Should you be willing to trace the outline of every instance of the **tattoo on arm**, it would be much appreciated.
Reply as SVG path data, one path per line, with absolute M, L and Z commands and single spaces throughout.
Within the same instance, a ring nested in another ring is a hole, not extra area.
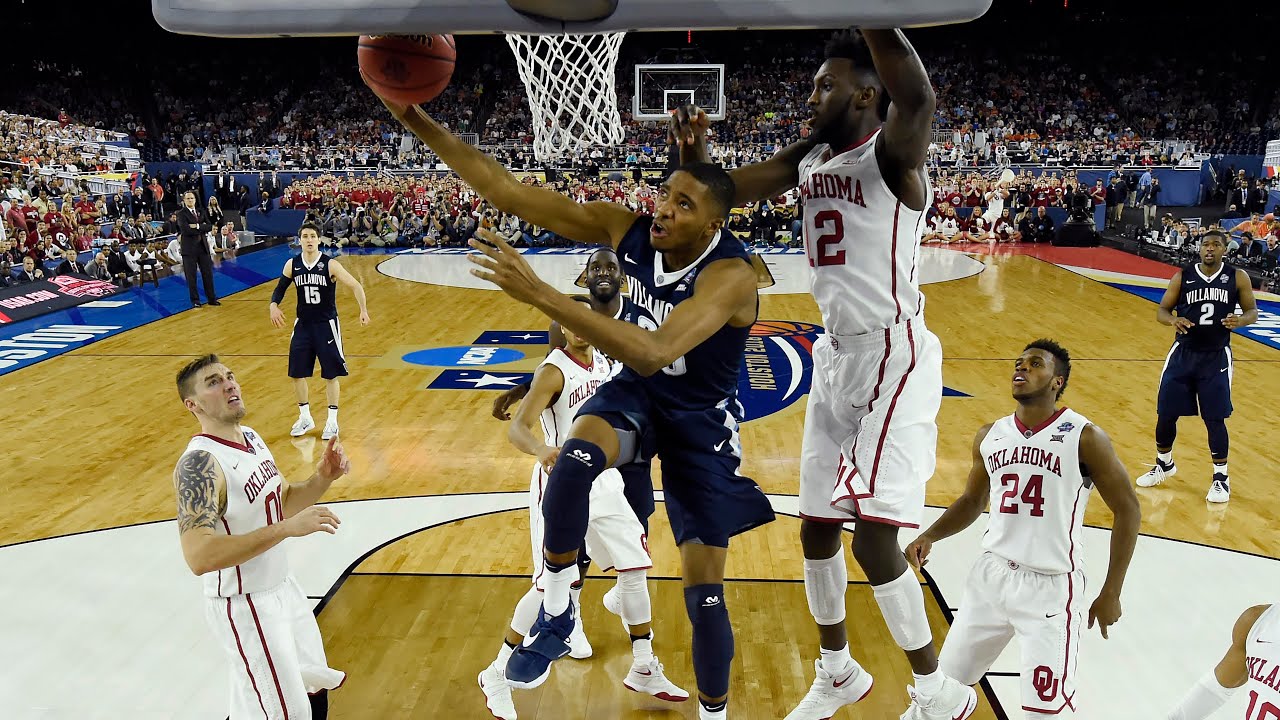
M 213 457 L 208 451 L 196 450 L 185 454 L 179 461 L 174 477 L 177 490 L 178 522 L 180 534 L 199 527 L 213 528 L 226 511 L 226 499 L 217 492 L 217 468 Z

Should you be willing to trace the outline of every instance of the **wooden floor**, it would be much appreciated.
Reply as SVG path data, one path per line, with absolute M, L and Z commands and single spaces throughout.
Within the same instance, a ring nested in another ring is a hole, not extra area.
M 237 372 L 250 413 L 245 422 L 265 436 L 286 478 L 308 476 L 314 448 L 287 435 L 297 410 L 285 371 L 288 331 L 271 328 L 266 309 L 271 288 L 266 285 L 226 298 L 223 307 L 186 312 L 0 378 L 0 394 L 11 408 L 40 405 L 40 413 L 18 418 L 8 410 L 3 437 L 8 451 L 0 484 L 0 545 L 174 517 L 171 469 L 196 425 L 178 401 L 172 377 L 187 357 L 215 351 Z M 1012 360 L 1029 340 L 1048 335 L 1065 344 L 1076 360 L 1065 402 L 1105 429 L 1134 476 L 1151 462 L 1157 381 L 1172 335 L 1154 321 L 1154 304 L 1028 256 L 980 257 L 987 267 L 979 276 L 926 287 L 928 324 L 943 342 L 945 384 L 973 397 L 945 400 L 939 417 L 938 472 L 929 485 L 928 504 L 943 507 L 958 495 L 968 471 L 970 443 L 978 427 L 1012 410 L 1009 394 Z M 333 701 L 333 718 L 485 716 L 473 678 L 492 656 L 529 571 L 527 519 L 514 511 L 457 522 L 414 535 L 365 559 L 319 616 L 332 657 L 353 679 Z M 526 490 L 530 463 L 505 441 L 505 425 L 489 417 L 492 392 L 424 390 L 428 373 L 389 360 L 392 348 L 467 345 L 484 329 L 545 329 L 546 318 L 493 292 L 447 288 L 396 280 L 377 273 L 375 256 L 342 260 L 366 286 L 373 324 L 363 329 L 354 320 L 349 296 L 340 297 L 350 377 L 342 382 L 341 425 L 354 472 L 332 489 L 331 500 Z M 1142 491 L 1143 533 L 1274 557 L 1280 555 L 1279 510 L 1269 495 L 1280 453 L 1267 430 L 1280 380 L 1280 353 L 1238 337 L 1231 459 L 1233 494 L 1229 510 L 1210 510 L 1203 501 L 1210 475 L 1203 425 L 1186 420 L 1178 439 L 1179 477 L 1168 487 Z M 784 518 L 734 543 L 727 593 L 739 644 L 731 694 L 736 718 L 780 718 L 803 694 L 811 678 L 816 639 L 805 606 L 796 520 Z M 585 620 L 601 661 L 559 663 L 547 687 L 518 697 L 521 718 L 696 717 L 694 706 L 672 709 L 623 690 L 627 648 L 616 622 L 596 602 L 608 583 L 603 580 L 588 584 Z M 857 717 L 897 717 L 910 676 L 864 585 L 853 585 L 849 597 L 854 653 L 876 673 L 878 689 Z M 802 403 L 743 426 L 744 468 L 769 493 L 796 494 L 803 411 Z M 693 690 L 687 621 L 677 580 L 652 582 L 658 653 L 674 680 Z M 762 296 L 761 319 L 822 322 L 807 295 Z M 654 531 L 655 578 L 676 578 L 675 553 L 659 511 Z M 1106 527 L 1111 518 L 1095 494 L 1085 521 Z M 945 635 L 944 610 L 929 602 L 937 638 Z M 311 390 L 323 421 L 323 386 L 317 378 Z

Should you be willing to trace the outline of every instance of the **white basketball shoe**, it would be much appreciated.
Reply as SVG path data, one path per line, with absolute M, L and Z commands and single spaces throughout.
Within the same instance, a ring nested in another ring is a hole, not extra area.
M 623 684 L 629 689 L 635 692 L 644 693 L 668 702 L 683 702 L 688 700 L 690 696 L 688 692 L 673 683 L 665 677 L 663 665 L 655 657 L 645 665 L 634 662 Z
M 1229 480 L 1227 475 L 1216 473 L 1213 477 L 1211 487 L 1205 499 L 1211 503 L 1227 503 L 1230 498 L 1230 493 Z
M 973 715 L 978 705 L 976 693 L 971 687 L 963 685 L 949 677 L 945 677 L 942 689 L 931 698 L 920 697 L 912 687 L 907 688 L 912 702 L 899 720 L 966 720 Z
M 834 675 L 827 672 L 820 659 L 815 661 L 816 678 L 808 692 L 796 708 L 786 716 L 786 720 L 828 720 L 842 707 L 857 703 L 868 695 L 873 685 L 873 677 L 855 662 L 843 671 Z
M 328 440 L 338 435 L 339 433 L 339 426 L 335 419 L 327 421 L 322 433 L 321 438 L 323 440 Z
M 315 423 L 313 419 L 310 415 L 306 415 L 299 418 L 292 427 L 290 434 L 294 437 L 299 437 L 306 434 L 311 430 L 315 428 Z
M 1135 480 L 1138 487 L 1152 487 L 1161 484 L 1167 479 L 1172 478 L 1177 472 L 1176 464 L 1172 462 L 1166 464 L 1158 459 L 1152 469 Z
M 569 657 L 580 660 L 590 658 L 593 654 L 593 649 L 585 633 L 581 616 L 581 604 L 575 603 L 573 608 L 575 621 L 574 628 L 568 639 L 569 649 Z
M 491 714 L 499 720 L 518 720 L 512 697 L 512 689 L 501 669 L 497 667 L 496 661 L 485 668 L 476 679 L 486 698 L 486 705 Z

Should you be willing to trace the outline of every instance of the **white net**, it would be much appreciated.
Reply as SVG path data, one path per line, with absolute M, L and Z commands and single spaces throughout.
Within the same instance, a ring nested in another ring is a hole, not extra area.
M 565 158 L 578 150 L 600 145 L 621 145 L 624 136 L 619 114 L 615 85 L 615 73 L 624 32 L 587 35 L 529 35 L 507 34 L 506 38 L 516 57 L 521 78 L 526 88 L 531 112 L 535 155 L 541 162 Z

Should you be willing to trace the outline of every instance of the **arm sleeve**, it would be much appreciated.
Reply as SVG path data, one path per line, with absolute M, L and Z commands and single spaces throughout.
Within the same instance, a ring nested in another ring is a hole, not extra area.
M 1175 709 L 1168 716 L 1168 720 L 1204 720 L 1209 717 L 1217 710 L 1223 706 L 1238 689 L 1225 688 L 1219 684 L 1215 674 L 1211 671 L 1204 676 L 1193 686 Z
M 277 304 L 283 300 L 286 290 L 292 283 L 291 279 L 282 275 L 278 280 L 277 285 L 272 294 L 271 302 Z

